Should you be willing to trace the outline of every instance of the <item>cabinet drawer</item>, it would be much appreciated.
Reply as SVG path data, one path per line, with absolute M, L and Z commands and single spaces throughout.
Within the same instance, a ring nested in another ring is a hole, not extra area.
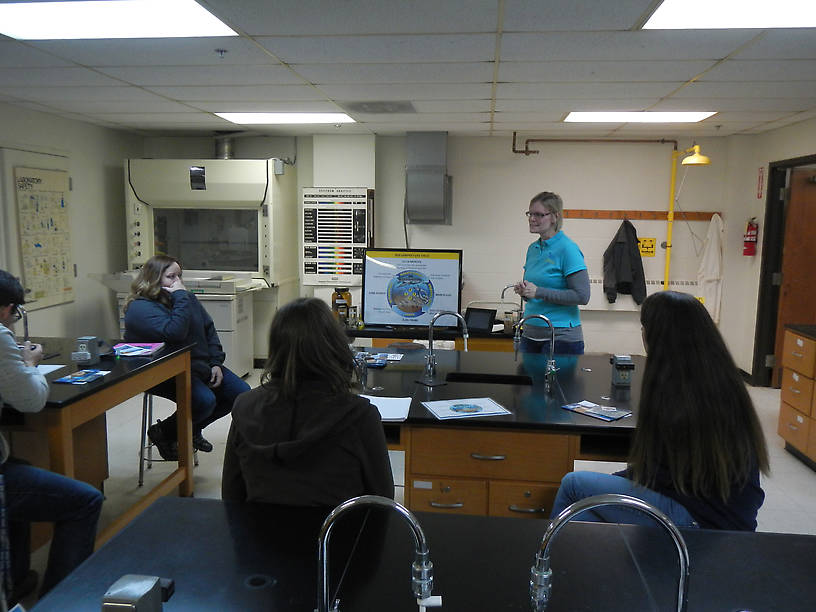
M 790 445 L 803 452 L 807 450 L 810 424 L 810 418 L 802 414 L 786 403 L 782 402 L 780 406 L 780 412 L 778 428 L 778 434 Z
M 813 379 L 807 377 L 787 367 L 783 369 L 783 374 L 781 384 L 781 400 L 795 408 L 806 415 L 810 415 L 814 383 Z
M 559 485 L 544 485 L 525 483 L 490 481 L 489 486 L 489 515 L 522 518 L 547 518 L 550 513 Z
M 569 463 L 569 437 L 565 435 L 495 430 L 475 430 L 448 428 L 417 428 L 412 430 L 411 447 L 411 472 L 416 473 L 453 476 L 467 476 L 494 479 L 541 481 L 559 481 L 572 467 Z
M 431 479 L 424 479 L 420 478 L 411 478 L 411 509 L 415 511 L 423 511 L 462 514 L 483 515 L 487 514 L 488 484 L 483 480 Z
M 816 341 L 804 337 L 789 330 L 785 330 L 782 363 L 783 367 L 792 369 L 810 378 L 814 378 L 814 365 L 816 362 Z

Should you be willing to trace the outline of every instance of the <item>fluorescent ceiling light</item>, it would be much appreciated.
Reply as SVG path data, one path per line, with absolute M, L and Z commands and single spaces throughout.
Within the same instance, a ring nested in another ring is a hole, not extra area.
M 214 113 L 218 116 L 231 122 L 239 124 L 264 124 L 268 125 L 279 124 L 323 124 L 356 123 L 353 119 L 346 114 L 342 113 L 233 113 L 226 112 L 222 113 Z
M 816 26 L 816 2 L 812 0 L 775 0 L 771 2 L 767 0 L 664 0 L 644 25 L 642 29 L 684 29 L 789 28 L 812 27 Z
M 701 121 L 715 114 L 717 111 L 689 112 L 668 112 L 646 111 L 639 111 L 635 112 L 571 112 L 563 121 L 568 122 L 601 123 L 691 123 Z
M 0 33 L 15 39 L 30 40 L 150 38 L 238 36 L 234 31 L 193 0 L 94 0 L 96 1 L 0 3 Z

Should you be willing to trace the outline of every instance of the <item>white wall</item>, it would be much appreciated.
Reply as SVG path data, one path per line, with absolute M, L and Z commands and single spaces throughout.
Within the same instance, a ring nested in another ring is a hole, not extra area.
M 50 152 L 56 148 L 67 154 L 74 190 L 70 193 L 73 257 L 79 271 L 75 284 L 76 298 L 74 302 L 34 311 L 29 318 L 32 335 L 61 336 L 97 335 L 111 337 L 118 335 L 115 300 L 111 292 L 97 281 L 88 278 L 88 274 L 123 270 L 126 265 L 125 249 L 124 188 L 121 160 L 130 156 L 142 156 L 142 138 L 123 132 L 112 130 L 0 103 L 0 144 L 8 146 L 23 146 L 32 150 Z M 20 270 L 10 270 L 17 275 Z

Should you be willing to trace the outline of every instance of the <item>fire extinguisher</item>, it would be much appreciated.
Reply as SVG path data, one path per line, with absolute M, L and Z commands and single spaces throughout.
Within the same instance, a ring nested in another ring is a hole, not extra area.
M 758 225 L 756 222 L 756 217 L 752 217 L 748 222 L 744 236 L 743 253 L 744 256 L 752 256 L 756 255 L 756 248 L 758 236 Z

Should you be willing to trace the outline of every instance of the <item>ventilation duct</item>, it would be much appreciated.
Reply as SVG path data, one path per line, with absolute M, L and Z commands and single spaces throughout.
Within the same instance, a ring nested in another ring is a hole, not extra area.
M 437 224 L 448 225 L 452 224 L 451 195 L 451 177 L 446 174 L 447 132 L 408 132 L 406 142 L 406 169 L 405 206 L 408 224 Z
M 227 160 L 233 158 L 233 139 L 229 136 L 220 136 L 215 138 L 215 158 Z

